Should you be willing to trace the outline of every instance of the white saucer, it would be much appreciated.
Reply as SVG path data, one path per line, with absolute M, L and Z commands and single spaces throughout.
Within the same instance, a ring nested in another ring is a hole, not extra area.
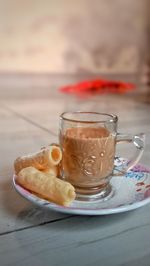
M 113 189 L 113 195 L 106 200 L 100 200 L 89 202 L 80 201 L 74 200 L 72 204 L 68 207 L 64 207 L 50 202 L 46 200 L 40 198 L 22 187 L 15 182 L 15 174 L 13 177 L 13 183 L 16 190 L 20 194 L 25 198 L 31 202 L 41 207 L 47 208 L 47 209 L 56 211 L 64 213 L 80 215 L 104 215 L 129 211 L 143 206 L 150 203 L 150 169 L 147 168 L 141 165 L 137 165 L 124 176 L 112 177 L 111 182 Z M 123 163 L 127 163 L 127 160 L 120 158 L 116 158 L 115 163 L 118 167 Z

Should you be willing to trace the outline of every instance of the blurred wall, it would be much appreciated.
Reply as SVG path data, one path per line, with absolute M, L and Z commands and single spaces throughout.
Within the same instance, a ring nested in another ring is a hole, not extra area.
M 0 0 L 0 71 L 16 72 L 20 71 L 25 72 L 45 72 L 78 73 L 82 72 L 93 73 L 99 72 L 108 73 L 134 73 L 140 70 L 145 63 L 146 51 L 147 25 L 147 0 L 49 0 Z

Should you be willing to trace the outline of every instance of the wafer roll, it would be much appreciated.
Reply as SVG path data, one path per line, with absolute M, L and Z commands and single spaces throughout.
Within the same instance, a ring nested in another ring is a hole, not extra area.
M 31 166 L 35 167 L 37 169 L 46 171 L 50 170 L 52 174 L 54 174 L 56 177 L 58 171 L 57 166 L 61 160 L 62 158 L 62 154 L 61 150 L 59 146 L 51 145 L 50 146 L 42 149 L 39 152 L 20 157 L 17 158 L 14 163 L 15 173 L 18 174 L 21 169 Z
M 21 170 L 16 178 L 17 183 L 18 183 L 25 188 L 41 196 L 41 197 L 54 202 L 61 205 L 66 206 L 70 205 L 73 200 L 74 200 L 76 195 L 74 187 L 69 183 L 53 176 L 40 171 L 33 167 L 28 167 Z

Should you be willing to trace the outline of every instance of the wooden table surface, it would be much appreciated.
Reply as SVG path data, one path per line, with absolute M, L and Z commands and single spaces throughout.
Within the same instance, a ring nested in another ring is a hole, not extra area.
M 146 132 L 146 145 L 144 154 L 141 160 L 142 164 L 149 166 L 150 150 L 150 109 L 149 105 L 135 101 L 134 97 L 112 96 L 108 95 L 98 96 L 85 100 L 76 99 L 75 97 L 62 95 L 56 90 L 57 82 L 54 78 L 48 86 L 42 87 L 42 82 L 36 85 L 29 82 L 25 86 L 23 82 L 16 86 L 0 87 L 0 156 L 0 266 L 8 265 L 13 266 L 35 265 L 40 266 L 69 265 L 73 266 L 82 265 L 103 266 L 108 265 L 112 266 L 123 265 L 141 265 L 143 266 L 150 265 L 150 204 L 136 210 L 120 214 L 101 216 L 86 216 L 68 215 L 46 210 L 33 205 L 18 194 L 14 189 L 12 184 L 13 166 L 13 161 L 17 156 L 38 150 L 40 147 L 53 142 L 58 142 L 58 128 L 59 116 L 63 111 L 80 110 L 114 113 L 119 116 L 119 131 L 129 133 L 133 133 Z M 131 154 L 129 146 L 120 151 L 123 156 L 127 157 Z

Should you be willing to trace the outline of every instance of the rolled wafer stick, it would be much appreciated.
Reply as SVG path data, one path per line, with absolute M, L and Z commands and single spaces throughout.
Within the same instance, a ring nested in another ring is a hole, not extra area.
M 20 157 L 17 158 L 14 163 L 15 172 L 16 174 L 22 169 L 31 166 L 35 167 L 37 169 L 46 171 L 51 170 L 51 173 L 55 175 L 56 176 L 58 171 L 57 166 L 61 160 L 62 158 L 62 153 L 60 147 L 55 145 L 51 145 L 45 148 L 42 148 L 39 152 Z
M 51 167 L 47 169 L 41 170 L 43 173 L 46 173 L 56 177 L 59 177 L 59 171 L 58 166 L 54 166 L 52 165 Z
M 22 169 L 18 174 L 16 178 L 17 183 L 29 190 L 39 195 L 43 198 L 47 199 L 61 205 L 66 206 L 70 205 L 73 200 L 74 200 L 76 195 L 74 187 L 69 183 L 53 176 L 40 171 L 33 167 L 29 167 Z

